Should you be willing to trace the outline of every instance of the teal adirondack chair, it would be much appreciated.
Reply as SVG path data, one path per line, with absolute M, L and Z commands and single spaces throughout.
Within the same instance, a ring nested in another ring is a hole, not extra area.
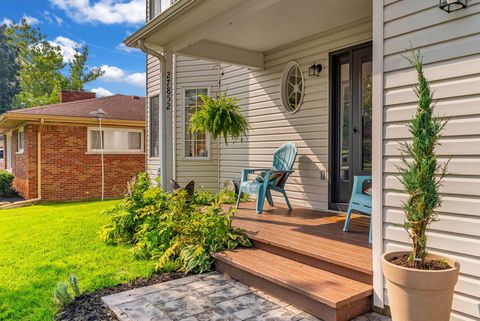
M 355 176 L 352 190 L 352 194 L 350 200 L 348 209 L 346 219 L 343 230 L 346 232 L 349 230 L 349 225 L 352 211 L 354 210 L 358 212 L 363 215 L 372 217 L 372 197 L 363 192 L 363 188 L 364 182 L 373 180 L 371 176 Z M 372 243 L 372 225 L 370 221 L 369 234 L 369 242 Z
M 273 161 L 272 168 L 258 168 L 242 169 L 242 177 L 236 206 L 238 209 L 242 192 L 244 192 L 257 195 L 256 206 L 256 212 L 260 214 L 263 210 L 264 201 L 265 197 L 271 206 L 274 205 L 270 190 L 272 190 L 282 193 L 290 210 L 292 209 L 288 197 L 284 188 L 288 178 L 293 171 L 292 169 L 295 162 L 298 151 L 294 143 L 290 142 L 281 146 L 275 151 Z M 249 181 L 248 177 L 250 173 L 258 172 L 259 174 L 253 181 Z

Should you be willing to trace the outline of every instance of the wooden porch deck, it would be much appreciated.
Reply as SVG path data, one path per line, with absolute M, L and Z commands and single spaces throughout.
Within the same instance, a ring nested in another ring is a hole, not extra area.
M 266 207 L 262 214 L 255 213 L 255 203 L 242 203 L 233 220 L 233 225 L 245 229 L 254 244 L 253 249 L 241 249 L 216 254 L 218 270 L 228 274 L 244 283 L 264 290 L 326 321 L 346 321 L 370 310 L 370 298 L 372 294 L 372 266 L 371 247 L 368 242 L 369 218 L 354 216 L 350 222 L 350 232 L 342 232 L 345 216 L 330 212 L 317 211 L 305 208 L 294 208 L 292 212 L 285 207 Z
M 245 229 L 250 238 L 255 241 L 263 242 L 298 253 L 331 262 L 336 262 L 367 274 L 372 275 L 372 253 L 371 246 L 368 242 L 369 224 L 369 218 L 358 215 L 352 215 L 349 232 L 342 232 L 346 216 L 331 212 L 318 211 L 306 208 L 294 208 L 293 212 L 284 207 L 273 207 L 265 206 L 266 210 L 261 214 L 255 213 L 255 202 L 241 204 L 232 222 L 236 226 Z

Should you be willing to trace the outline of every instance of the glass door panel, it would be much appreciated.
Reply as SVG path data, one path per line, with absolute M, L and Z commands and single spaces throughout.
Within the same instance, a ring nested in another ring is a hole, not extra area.
M 333 209 L 344 210 L 350 199 L 353 177 L 357 175 L 370 175 L 372 167 L 372 52 L 371 45 L 365 45 L 345 50 L 331 56 L 331 66 L 332 70 L 330 82 L 332 86 L 331 92 L 332 96 L 331 116 L 331 139 L 330 144 L 331 162 L 330 167 L 331 187 L 330 204 Z

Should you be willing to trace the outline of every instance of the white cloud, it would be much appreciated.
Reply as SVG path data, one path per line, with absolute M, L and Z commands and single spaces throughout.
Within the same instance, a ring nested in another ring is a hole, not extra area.
M 104 71 L 104 75 L 101 78 L 106 81 L 117 82 L 122 82 L 122 80 L 125 76 L 125 72 L 121 69 L 115 66 L 103 65 L 100 68 Z
M 103 76 L 99 79 L 109 82 L 126 83 L 138 87 L 144 87 L 146 80 L 146 73 L 127 73 L 122 69 L 115 66 L 103 65 L 100 68 L 105 72 Z
M 96 96 L 99 97 L 103 97 L 115 95 L 112 92 L 104 88 L 100 87 L 96 88 L 94 88 L 89 91 L 96 93 Z
M 43 15 L 46 21 L 50 24 L 55 24 L 59 26 L 61 26 L 63 23 L 63 19 L 60 17 L 49 11 L 45 10 L 43 11 Z
M 134 73 L 129 75 L 125 78 L 125 80 L 126 82 L 135 86 L 140 87 L 144 87 L 146 82 L 146 73 Z
M 61 36 L 57 36 L 54 40 L 49 42 L 51 44 L 60 47 L 61 53 L 63 57 L 63 62 L 71 62 L 73 59 L 77 49 L 81 48 L 83 44 L 75 41 L 66 37 Z
M 25 19 L 26 23 L 31 26 L 35 25 L 40 23 L 40 20 L 32 16 L 25 15 L 21 18 L 24 19 Z
M 124 43 L 120 43 L 120 44 L 116 46 L 116 49 L 122 51 L 130 53 L 135 52 L 140 52 L 140 50 L 136 48 L 127 47 Z
M 50 0 L 50 3 L 59 8 L 65 11 L 68 16 L 78 23 L 91 22 L 97 22 L 105 24 L 119 24 L 124 23 L 133 24 L 137 24 L 145 22 L 145 0 L 132 0 L 128 1 L 114 0 L 93 0 L 91 4 L 89 0 Z
M 0 23 L 0 25 L 4 25 L 9 26 L 13 24 L 13 21 L 5 17 Z

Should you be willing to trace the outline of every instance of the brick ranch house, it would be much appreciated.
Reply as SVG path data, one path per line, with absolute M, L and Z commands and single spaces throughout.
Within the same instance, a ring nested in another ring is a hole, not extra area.
M 101 149 L 99 121 L 90 114 L 100 109 L 106 112 L 105 118 L 102 122 L 103 127 L 105 182 L 104 193 L 106 198 L 115 198 L 125 194 L 128 182 L 132 176 L 145 170 L 144 136 L 145 124 L 145 101 L 143 97 L 121 95 L 99 98 L 95 98 L 95 93 L 76 91 L 62 91 L 61 96 L 61 103 L 50 105 L 7 112 L 0 116 L 0 133 L 5 135 L 4 154 L 4 168 L 15 175 L 14 188 L 22 196 L 27 199 L 40 199 L 44 201 L 70 201 L 100 198 L 102 193 Z

